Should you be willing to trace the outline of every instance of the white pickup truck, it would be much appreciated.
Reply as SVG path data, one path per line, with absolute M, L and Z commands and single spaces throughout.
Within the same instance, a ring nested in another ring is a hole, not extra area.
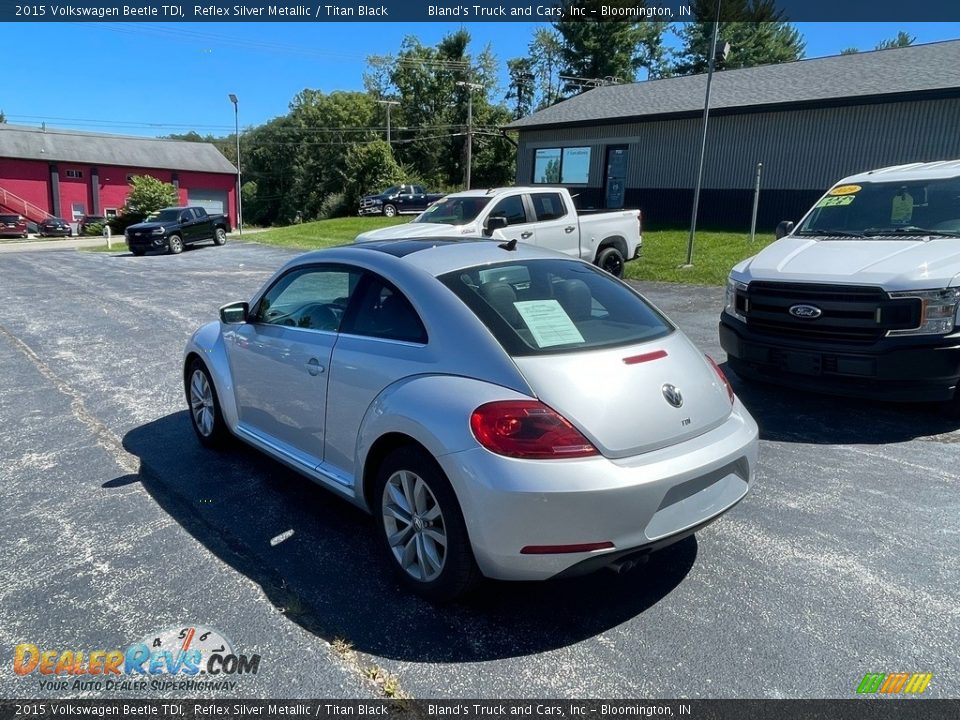
M 395 239 L 434 237 L 456 237 L 485 238 L 507 241 L 512 240 L 548 248 L 590 261 L 617 277 L 622 277 L 625 262 L 638 256 L 642 243 L 642 217 L 639 210 L 622 210 L 593 213 L 577 212 L 568 189 L 553 187 L 511 187 L 486 190 L 471 190 L 448 195 L 432 205 L 409 224 L 389 227 L 364 233 L 356 237 L 356 242 Z
M 725 306 L 720 323 L 720 341 L 736 374 L 798 388 L 803 392 L 818 390 L 842 395 L 874 397 L 900 401 L 952 401 L 952 411 L 960 415 L 960 160 L 906 165 L 871 171 L 845 178 L 827 192 L 797 225 L 785 221 L 777 230 L 777 241 L 734 267 L 729 277 Z

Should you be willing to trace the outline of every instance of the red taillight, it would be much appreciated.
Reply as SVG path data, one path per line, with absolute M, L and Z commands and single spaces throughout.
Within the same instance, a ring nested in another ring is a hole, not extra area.
M 727 392 L 730 403 L 733 404 L 735 397 L 734 391 L 726 376 L 716 362 L 708 355 L 705 356 L 725 387 Z
M 511 457 L 531 459 L 555 459 L 585 457 L 598 454 L 597 449 L 575 428 L 563 417 L 542 403 L 532 401 L 501 401 L 488 403 L 477 408 L 471 415 L 470 424 L 473 433 L 482 446 L 498 454 Z

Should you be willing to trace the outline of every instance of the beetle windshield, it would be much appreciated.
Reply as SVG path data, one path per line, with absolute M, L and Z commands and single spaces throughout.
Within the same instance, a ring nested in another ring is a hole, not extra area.
M 960 237 L 960 177 L 954 178 L 899 182 L 865 182 L 834 187 L 816 205 L 794 234 L 858 238 L 867 237 L 928 234 Z
M 610 347 L 649 341 L 670 334 L 673 329 L 666 319 L 638 294 L 606 273 L 590 265 L 578 261 L 541 259 L 511 262 L 460 269 L 438 278 L 459 297 L 489 329 L 511 356 L 525 356 Z
M 483 196 L 469 196 L 465 197 L 448 197 L 435 203 L 412 222 L 419 223 L 436 223 L 454 225 L 466 224 L 472 222 L 489 202 L 491 198 Z

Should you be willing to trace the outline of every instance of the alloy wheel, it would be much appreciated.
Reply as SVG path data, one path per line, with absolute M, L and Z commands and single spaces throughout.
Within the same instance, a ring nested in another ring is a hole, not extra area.
M 448 543 L 447 527 L 442 510 L 432 490 L 420 476 L 408 470 L 399 470 L 389 477 L 385 486 L 382 501 L 382 516 L 388 544 L 395 560 L 410 577 L 421 582 L 430 582 L 436 579 L 443 570 L 446 559 Z
M 209 381 L 202 370 L 198 369 L 192 373 L 190 385 L 190 402 L 193 421 L 200 434 L 209 438 L 213 434 L 215 418 L 213 394 Z

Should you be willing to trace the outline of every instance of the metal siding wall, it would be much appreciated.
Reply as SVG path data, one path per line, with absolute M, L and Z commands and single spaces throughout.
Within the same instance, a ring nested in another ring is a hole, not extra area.
M 721 116 L 711 116 L 704 179 L 704 188 L 752 189 L 757 161 L 764 163 L 763 189 L 792 190 L 822 190 L 843 176 L 874 168 L 909 162 L 960 158 L 960 98 L 857 106 Z M 605 146 L 628 143 L 630 152 L 627 188 L 691 188 L 695 182 L 702 120 L 697 118 L 579 128 L 521 131 L 517 181 L 522 184 L 530 183 L 534 148 L 591 145 L 592 150 L 590 187 L 603 187 Z

